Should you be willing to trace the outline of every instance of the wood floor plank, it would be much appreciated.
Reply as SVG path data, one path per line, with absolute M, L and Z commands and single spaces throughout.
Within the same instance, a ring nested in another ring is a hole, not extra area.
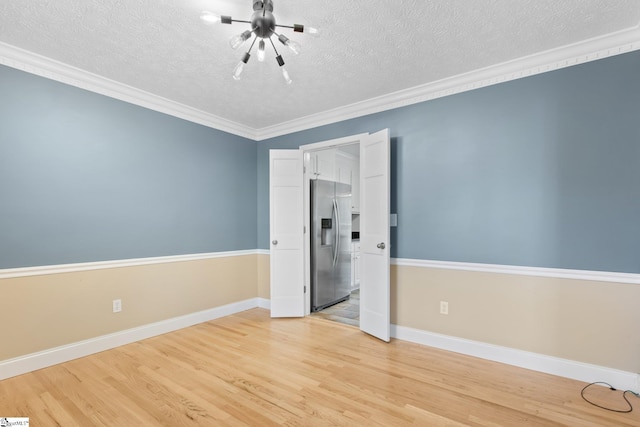
M 579 395 L 584 383 L 396 340 L 385 344 L 351 327 L 319 318 L 271 319 L 267 310 L 254 309 L 6 380 L 0 382 L 0 415 L 29 417 L 32 425 L 91 426 L 383 426 L 617 426 L 640 426 L 640 399 L 630 396 L 637 408 L 630 414 L 618 414 L 597 408 L 583 401 Z M 601 404 L 621 408 L 621 396 L 600 386 L 589 393 Z

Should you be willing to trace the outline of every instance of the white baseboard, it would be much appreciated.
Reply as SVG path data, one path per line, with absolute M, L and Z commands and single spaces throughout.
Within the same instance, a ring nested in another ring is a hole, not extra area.
M 640 374 L 618 370 L 549 356 L 460 338 L 454 337 L 396 325 L 391 325 L 391 336 L 395 338 L 445 350 L 511 365 L 523 368 L 590 383 L 598 381 L 608 382 L 616 388 L 622 390 L 631 390 L 637 392 L 640 388 Z
M 270 299 L 261 298 L 257 298 L 258 302 L 258 307 L 261 308 L 270 310 L 271 306 L 270 301 Z
M 15 376 L 107 350 L 180 329 L 258 307 L 260 303 L 259 298 L 250 299 L 194 313 L 98 337 L 74 343 L 11 359 L 0 361 L 0 380 Z

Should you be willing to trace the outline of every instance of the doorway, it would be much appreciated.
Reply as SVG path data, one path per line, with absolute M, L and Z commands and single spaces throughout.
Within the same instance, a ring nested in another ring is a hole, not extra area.
M 390 341 L 390 264 L 389 241 L 390 143 L 389 128 L 371 134 L 363 134 L 302 146 L 298 150 L 282 149 L 269 149 L 269 184 L 270 278 L 271 318 L 300 317 L 310 314 L 309 198 L 312 170 L 304 165 L 310 165 L 311 152 L 358 142 L 360 146 L 359 183 L 361 220 L 360 259 L 360 330 L 386 342 Z
M 309 211 L 309 244 L 307 252 L 309 257 L 309 281 L 310 315 L 316 317 L 358 327 L 360 326 L 359 234 L 360 230 L 360 143 L 347 141 L 341 144 L 307 150 L 304 154 L 305 190 L 309 192 L 309 201 L 305 209 Z M 325 195 L 330 187 L 331 198 Z

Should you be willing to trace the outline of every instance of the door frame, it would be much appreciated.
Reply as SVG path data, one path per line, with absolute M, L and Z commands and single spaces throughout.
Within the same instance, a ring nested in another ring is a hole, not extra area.
M 307 292 L 305 292 L 305 316 L 310 314 L 311 300 L 311 292 L 310 287 L 311 279 L 310 236 L 311 232 L 310 221 L 310 182 L 311 178 L 310 157 L 312 152 L 332 148 L 359 143 L 369 135 L 367 132 L 355 135 L 303 145 L 299 147 L 302 152 L 304 171 L 303 176 L 304 226 L 306 231 L 304 234 L 304 259 L 305 285 Z

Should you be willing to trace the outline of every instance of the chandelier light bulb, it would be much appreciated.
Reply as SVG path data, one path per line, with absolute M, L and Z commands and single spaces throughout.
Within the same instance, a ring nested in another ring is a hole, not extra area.
M 251 31 L 246 30 L 242 33 L 231 38 L 229 42 L 232 48 L 236 49 L 244 43 L 251 35 Z
M 247 64 L 248 60 L 249 60 L 250 56 L 249 52 L 246 52 L 243 56 L 241 60 L 235 68 L 233 74 L 233 78 L 236 80 L 240 80 L 241 76 L 242 73 L 244 69 L 244 65 Z
M 265 43 L 264 39 L 259 42 L 257 57 L 257 58 L 259 62 L 263 62 L 265 59 Z
M 276 60 L 278 64 L 281 68 L 283 77 L 287 85 L 291 85 L 292 81 L 287 70 L 284 67 L 285 63 L 284 60 L 281 55 L 276 55 Z
M 206 23 L 209 24 L 213 24 L 217 23 L 221 21 L 221 17 L 218 15 L 208 11 L 202 11 L 200 18 Z
M 300 53 L 301 47 L 297 42 L 290 40 L 289 39 L 286 45 L 291 51 L 297 55 Z
M 284 45 L 288 47 L 291 51 L 297 55 L 300 53 L 300 49 L 301 49 L 300 45 L 294 41 L 291 40 L 282 34 L 278 36 L 279 41 Z
M 239 62 L 235 68 L 233 72 L 233 78 L 236 80 L 240 80 L 242 72 L 243 72 L 245 63 L 243 62 Z
M 317 35 L 319 34 L 319 30 L 317 28 L 313 27 L 306 27 L 306 32 L 309 34 L 313 35 Z
M 282 68 L 282 74 L 285 81 L 287 85 L 289 85 L 293 82 L 292 81 L 287 70 L 283 67 Z

